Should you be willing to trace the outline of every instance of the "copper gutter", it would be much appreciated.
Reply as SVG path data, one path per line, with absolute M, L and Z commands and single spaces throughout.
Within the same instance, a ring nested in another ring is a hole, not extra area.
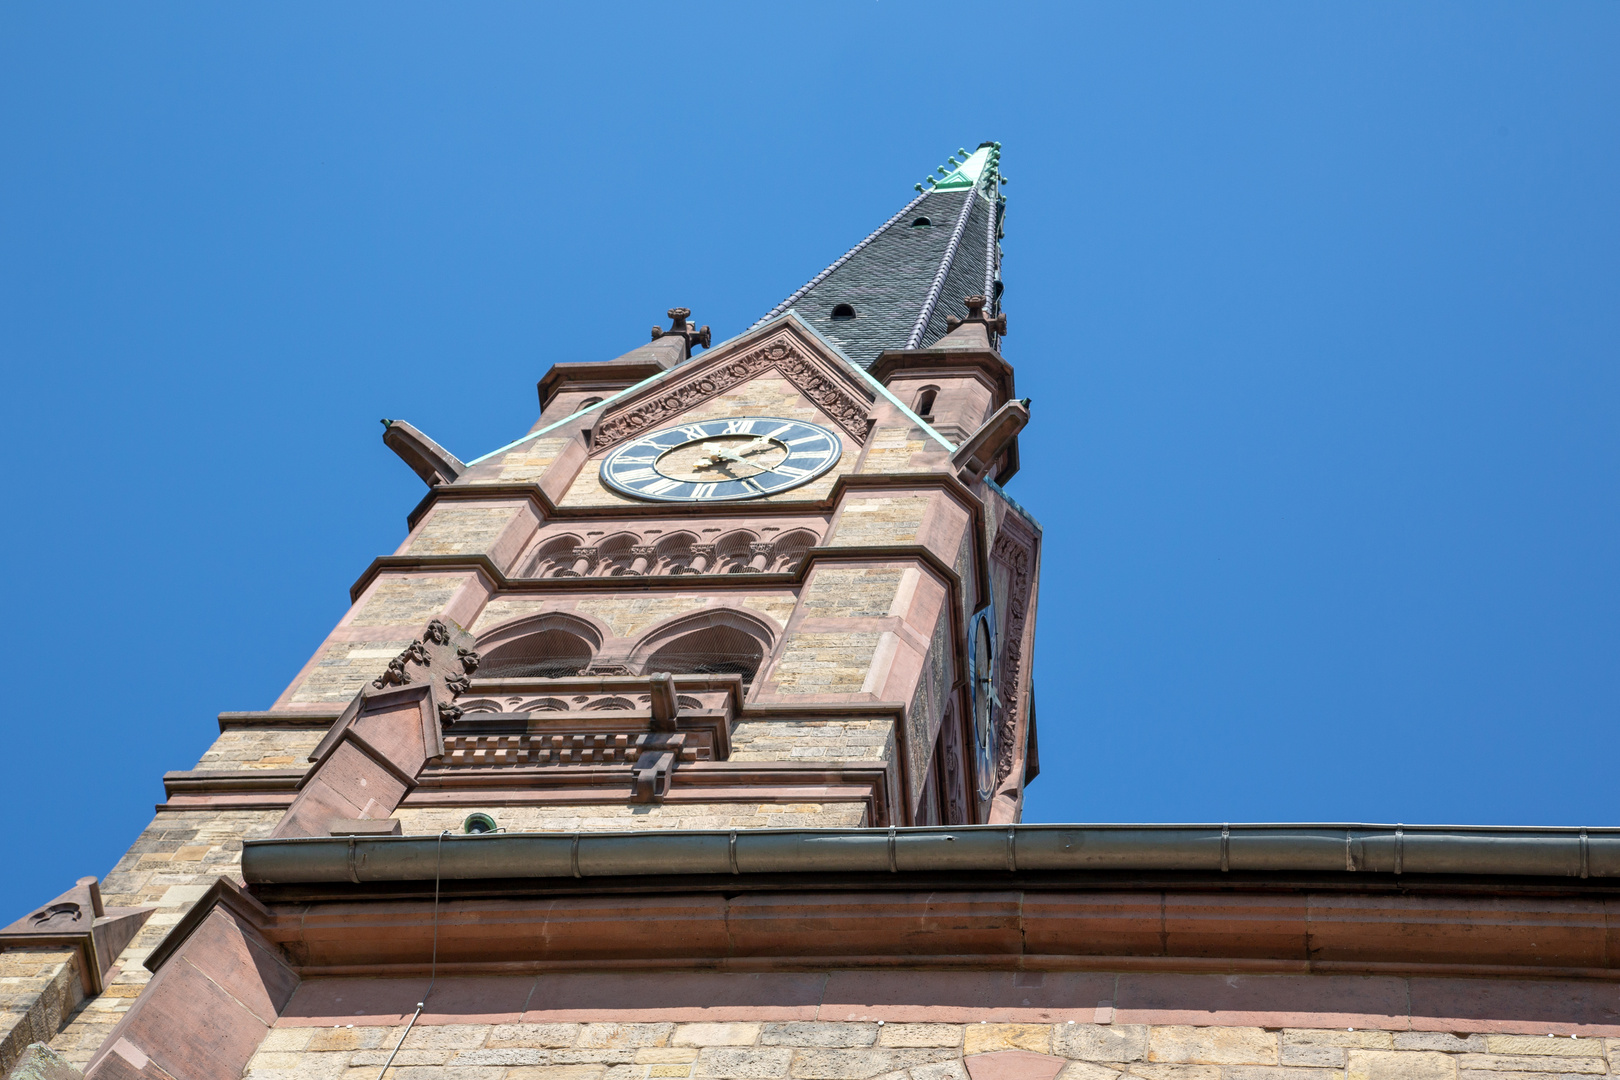
M 1591 879 L 1620 878 L 1620 829 L 1424 826 L 1247 824 L 1243 825 L 1030 825 L 864 829 L 513 833 L 456 836 L 442 847 L 444 880 L 641 877 L 675 875 L 1059 872 L 1352 873 Z M 437 836 L 247 840 L 240 866 L 248 884 L 403 882 L 431 879 L 438 856 Z

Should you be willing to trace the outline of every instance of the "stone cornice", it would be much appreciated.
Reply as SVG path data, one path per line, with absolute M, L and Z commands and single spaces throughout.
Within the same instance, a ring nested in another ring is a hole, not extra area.
M 578 385 L 582 388 L 593 390 L 623 389 L 666 370 L 665 366 L 650 360 L 643 363 L 635 363 L 620 361 L 563 363 L 554 364 L 537 384 L 537 392 L 542 413 L 556 393 L 567 386 Z
M 545 521 L 585 521 L 645 517 L 668 517 L 676 506 L 683 517 L 734 517 L 743 512 L 758 518 L 783 517 L 832 511 L 847 488 L 886 487 L 901 489 L 932 486 L 950 491 L 967 506 L 980 503 L 972 491 L 951 472 L 923 473 L 846 473 L 839 476 L 827 496 L 820 499 L 765 502 L 760 501 L 678 504 L 627 501 L 619 504 L 576 507 L 559 506 L 536 483 L 480 483 L 433 486 L 407 516 L 407 527 L 413 530 L 432 506 L 441 500 L 495 502 L 516 499 L 530 500 Z
M 931 349 L 885 351 L 876 359 L 868 370 L 873 377 L 886 384 L 890 377 L 900 371 L 915 369 L 938 370 L 973 368 L 984 372 L 1000 390 L 1003 401 L 1016 398 L 1013 368 L 995 350 Z

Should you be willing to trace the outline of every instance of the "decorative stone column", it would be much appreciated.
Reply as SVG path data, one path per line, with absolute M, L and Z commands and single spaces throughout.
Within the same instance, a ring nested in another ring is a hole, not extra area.
M 774 551 L 774 542 L 753 542 L 749 548 L 751 558 L 745 572 L 764 572 Z
M 572 550 L 575 561 L 571 569 L 560 572 L 558 576 L 567 577 L 576 577 L 585 576 L 597 559 L 598 549 L 594 547 L 577 547 Z
M 691 547 L 692 557 L 688 572 L 693 573 L 703 573 L 715 557 L 715 544 L 698 544 Z
M 645 574 L 652 561 L 656 556 L 657 550 L 655 546 L 649 545 L 645 546 L 635 546 L 630 549 L 634 559 L 628 571 L 628 575 L 639 576 Z

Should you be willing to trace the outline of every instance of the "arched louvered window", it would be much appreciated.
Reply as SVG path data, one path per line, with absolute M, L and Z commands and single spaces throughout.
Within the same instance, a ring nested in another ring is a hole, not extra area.
M 740 674 L 746 687 L 751 684 L 764 658 L 763 645 L 757 638 L 732 626 L 716 625 L 701 628 L 667 642 L 649 657 L 644 666 L 645 673 L 666 672 L 673 674 Z
M 548 628 L 516 639 L 498 646 L 482 656 L 477 678 L 554 678 L 576 676 L 591 663 L 593 652 L 590 642 L 577 635 L 561 628 Z

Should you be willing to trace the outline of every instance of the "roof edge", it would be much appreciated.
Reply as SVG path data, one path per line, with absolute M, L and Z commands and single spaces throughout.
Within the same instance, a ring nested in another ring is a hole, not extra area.
M 432 879 L 514 879 L 777 873 L 1160 871 L 1496 876 L 1522 878 L 1620 879 L 1620 828 L 1573 828 L 1296 824 L 1180 825 L 1118 824 L 756 830 L 674 830 L 655 832 L 491 833 L 440 838 L 436 836 L 298 838 L 245 841 L 240 871 L 248 884 L 401 882 Z

